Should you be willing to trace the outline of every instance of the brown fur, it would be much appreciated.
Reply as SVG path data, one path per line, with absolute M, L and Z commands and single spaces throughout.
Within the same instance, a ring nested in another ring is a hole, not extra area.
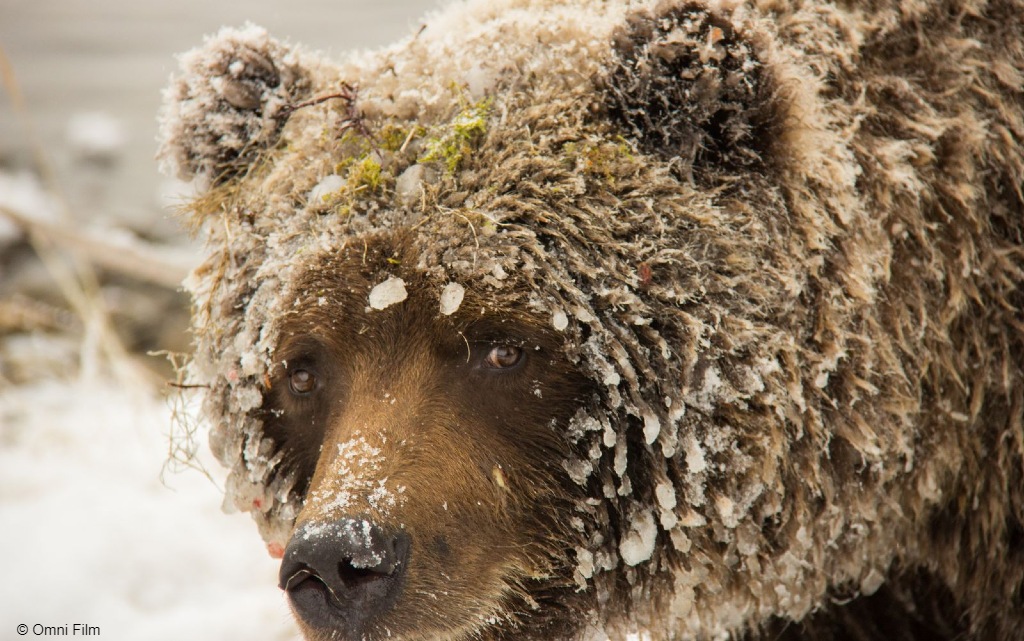
M 376 621 L 369 639 L 557 638 L 643 630 L 653 638 L 1018 639 L 1024 624 L 1024 7 L 1019 0 L 839 3 L 760 0 L 751 2 L 553 3 L 472 3 L 432 18 L 424 32 L 389 49 L 336 67 L 249 31 L 225 31 L 189 58 L 168 102 L 164 153 L 182 174 L 218 186 L 195 206 L 212 251 L 192 281 L 198 344 L 193 376 L 210 387 L 205 410 L 215 421 L 213 448 L 231 470 L 231 498 L 253 514 L 269 544 L 281 546 L 304 524 L 363 514 L 412 535 L 407 585 L 394 608 Z M 480 377 L 475 365 L 490 345 L 527 345 L 526 376 Z M 287 396 L 288 371 L 300 362 L 330 383 L 311 407 Z M 366 306 L 374 286 L 401 277 L 409 297 L 377 311 Z M 456 314 L 445 315 L 438 299 L 454 283 L 467 292 Z M 236 105 L 238 84 L 264 90 L 258 107 Z M 289 70 L 270 86 L 264 59 Z M 341 185 L 324 198 L 314 185 Z

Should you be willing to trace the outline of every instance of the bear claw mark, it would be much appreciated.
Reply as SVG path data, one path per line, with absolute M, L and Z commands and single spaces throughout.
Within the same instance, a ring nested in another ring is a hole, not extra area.
M 612 119 L 625 126 L 627 134 L 635 137 L 644 151 L 667 158 L 681 158 L 684 167 L 756 167 L 764 162 L 771 133 L 771 103 L 768 79 L 751 43 L 744 39 L 727 18 L 709 13 L 704 8 L 688 5 L 655 13 L 639 12 L 628 19 L 626 26 L 615 34 L 610 71 L 600 83 L 607 97 L 607 109 Z
M 307 72 L 299 65 L 295 54 L 260 28 L 249 26 L 241 29 L 224 28 L 201 47 L 181 56 L 182 73 L 168 89 L 169 105 L 162 118 L 163 140 L 168 141 L 160 150 L 160 157 L 182 180 L 204 175 L 214 185 L 226 182 L 241 173 L 258 158 L 260 152 L 275 145 L 291 112 L 286 108 L 309 95 L 311 83 Z

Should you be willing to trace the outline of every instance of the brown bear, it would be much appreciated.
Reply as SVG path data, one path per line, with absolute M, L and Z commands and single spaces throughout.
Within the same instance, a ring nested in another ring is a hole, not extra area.
M 649 639 L 1020 639 L 1024 628 L 1024 4 L 1019 0 L 786 0 L 642 2 L 471 0 L 429 17 L 421 30 L 394 46 L 334 63 L 275 41 L 257 27 L 224 30 L 182 58 L 182 71 L 167 90 L 161 155 L 170 169 L 202 190 L 188 208 L 209 252 L 190 278 L 196 346 L 190 381 L 204 388 L 213 449 L 230 471 L 227 502 L 252 513 L 272 554 L 283 557 L 280 580 L 309 639 L 602 639 L 637 633 Z

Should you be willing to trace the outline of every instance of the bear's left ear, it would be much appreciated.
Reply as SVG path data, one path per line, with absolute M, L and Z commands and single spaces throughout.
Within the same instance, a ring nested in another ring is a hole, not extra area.
M 771 79 L 758 56 L 758 44 L 743 23 L 733 14 L 692 3 L 663 3 L 653 10 L 644 9 L 630 15 L 624 27 L 613 33 L 613 53 L 609 70 L 599 84 L 605 93 L 609 116 L 648 153 L 681 160 L 687 172 L 693 168 L 724 169 L 753 168 L 767 161 L 777 113 Z
M 239 29 L 225 28 L 205 41 L 203 46 L 180 56 L 181 72 L 164 92 L 164 104 L 161 114 L 159 157 L 166 172 L 187 180 L 197 176 L 205 178 L 212 187 L 245 172 L 262 151 L 276 144 L 293 104 L 309 95 L 311 88 L 310 74 L 300 63 L 296 52 L 268 36 L 264 29 L 251 25 Z

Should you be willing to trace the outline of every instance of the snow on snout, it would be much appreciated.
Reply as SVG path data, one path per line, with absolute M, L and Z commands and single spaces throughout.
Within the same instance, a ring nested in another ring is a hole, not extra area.
M 370 522 L 364 519 L 348 519 L 337 522 L 323 522 L 313 521 L 305 523 L 298 528 L 294 536 L 308 541 L 317 540 L 325 541 L 335 539 L 346 544 L 345 548 L 352 556 L 350 560 L 352 567 L 359 568 L 377 568 L 385 561 L 378 545 L 375 545 L 373 527 Z

